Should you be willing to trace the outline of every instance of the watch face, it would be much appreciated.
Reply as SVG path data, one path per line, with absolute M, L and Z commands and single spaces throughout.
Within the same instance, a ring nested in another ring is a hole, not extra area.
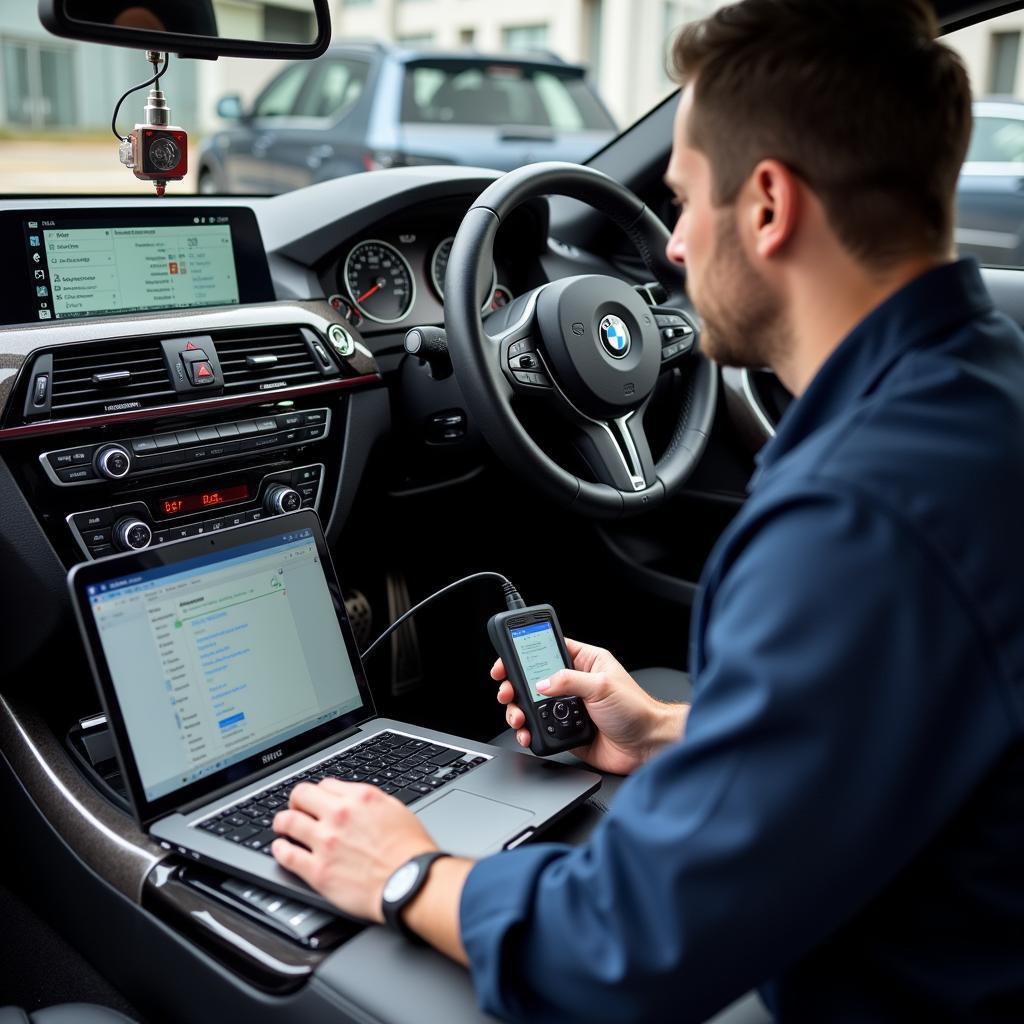
M 420 873 L 420 864 L 412 862 L 404 865 L 393 874 L 386 884 L 382 894 L 385 901 L 390 903 L 401 899 L 413 886 Z

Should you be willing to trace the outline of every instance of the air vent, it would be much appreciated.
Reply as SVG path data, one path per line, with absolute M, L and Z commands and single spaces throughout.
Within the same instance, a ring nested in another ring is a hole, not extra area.
M 255 332 L 217 334 L 215 344 L 224 379 L 224 394 L 252 391 L 271 391 L 286 387 L 316 382 L 337 370 L 331 365 L 329 369 L 320 367 L 302 328 L 292 327 Z
M 159 341 L 130 340 L 123 343 L 62 347 L 53 352 L 53 376 L 50 407 L 51 418 L 59 419 L 133 410 L 175 401 L 176 395 L 165 365 Z

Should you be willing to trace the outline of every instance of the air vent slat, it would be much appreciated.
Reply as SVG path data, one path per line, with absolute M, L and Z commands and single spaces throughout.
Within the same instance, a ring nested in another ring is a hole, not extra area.
M 56 380 L 77 378 L 88 379 L 95 373 L 127 369 L 133 372 L 137 370 L 162 370 L 164 365 L 162 359 L 152 358 L 140 358 L 138 359 L 125 359 L 111 360 L 87 366 L 70 367 L 63 366 L 53 372 Z
M 216 341 L 218 357 L 225 380 L 225 392 L 237 392 L 247 390 L 257 390 L 263 385 L 284 381 L 291 385 L 321 378 L 322 374 L 298 328 L 253 336 L 221 336 Z M 273 365 L 249 365 L 248 361 L 254 356 L 254 363 L 267 356 L 277 357 Z

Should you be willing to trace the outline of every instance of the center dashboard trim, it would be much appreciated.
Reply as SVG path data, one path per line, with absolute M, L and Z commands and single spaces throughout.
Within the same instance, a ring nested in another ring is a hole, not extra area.
M 312 327 L 325 334 L 330 325 L 342 322 L 325 300 L 288 301 L 147 317 L 126 317 L 65 321 L 57 325 L 17 327 L 4 330 L 0 335 L 0 359 L 14 359 L 18 373 L 0 381 L 0 408 L 5 409 L 35 351 L 83 342 L 101 341 L 149 335 L 155 337 L 207 332 L 232 328 L 298 325 Z M 0 427 L 0 441 L 11 440 L 78 429 L 129 423 L 185 413 L 202 412 L 244 405 L 266 400 L 266 392 L 253 392 L 226 397 L 220 396 L 149 407 L 125 412 L 46 421 L 18 426 Z M 277 389 L 273 393 L 275 400 L 364 387 L 380 383 L 383 378 L 375 359 L 366 347 L 357 340 L 354 353 L 343 363 L 353 375 Z

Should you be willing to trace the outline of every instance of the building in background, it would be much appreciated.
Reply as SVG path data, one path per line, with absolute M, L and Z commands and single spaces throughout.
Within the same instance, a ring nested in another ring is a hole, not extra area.
M 991 19 L 952 34 L 945 40 L 963 57 L 971 78 L 974 96 L 998 95 L 1024 99 L 1024 68 L 1021 61 L 1021 42 L 1024 31 L 1024 10 Z

